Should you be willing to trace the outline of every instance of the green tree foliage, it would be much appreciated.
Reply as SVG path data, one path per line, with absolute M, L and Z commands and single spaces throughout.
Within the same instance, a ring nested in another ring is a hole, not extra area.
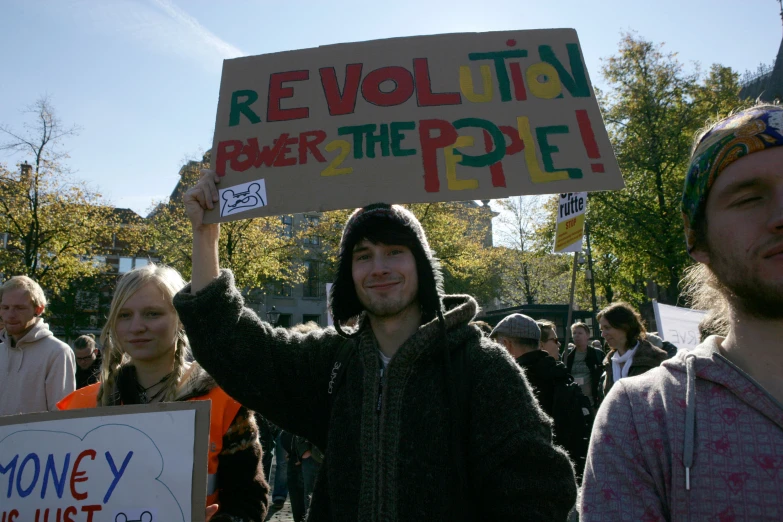
M 593 245 L 596 251 L 596 281 L 607 299 L 622 298 L 638 304 L 645 299 L 644 288 L 650 282 L 658 284 L 660 301 L 677 302 L 679 281 L 690 260 L 685 251 L 679 205 L 693 137 L 710 119 L 723 115 L 744 104 L 739 99 L 738 75 L 728 68 L 715 64 L 705 75 L 697 68 L 689 73 L 673 53 L 664 51 L 663 45 L 656 45 L 633 34 L 624 34 L 617 55 L 605 59 L 602 74 L 608 88 L 598 96 L 609 133 L 626 185 L 624 190 L 594 193 L 590 195 L 588 214 L 593 233 Z
M 500 290 L 501 301 L 506 305 L 515 306 L 530 304 L 565 304 L 569 302 L 574 254 L 553 254 L 555 231 L 554 217 L 558 200 L 557 196 L 526 196 L 496 200 L 502 211 L 496 226 L 502 251 L 499 257 L 503 283 Z M 591 303 L 588 283 L 585 279 L 584 266 L 579 265 L 575 294 L 576 308 L 589 308 Z
M 483 306 L 498 297 L 501 284 L 500 272 L 492 268 L 497 266 L 499 252 L 492 248 L 492 239 L 489 235 L 492 217 L 492 213 L 489 207 L 476 207 L 463 202 L 444 202 L 406 205 L 417 217 L 425 230 L 430 246 L 440 260 L 443 270 L 445 291 L 449 294 L 470 294 Z
M 0 134 L 5 135 L 8 140 L 0 145 L 0 149 L 24 155 L 33 162 L 20 167 L 20 172 L 12 172 L 0 164 L 0 233 L 8 234 L 6 248 L 0 250 L 0 265 L 4 279 L 21 273 L 27 275 L 39 282 L 51 295 L 56 296 L 80 279 L 94 276 L 106 271 L 104 263 L 94 262 L 92 257 L 108 253 L 116 238 L 131 235 L 133 231 L 120 228 L 120 216 L 102 199 L 101 195 L 82 182 L 71 178 L 64 164 L 67 154 L 61 150 L 62 141 L 78 132 L 77 127 L 66 128 L 58 118 L 49 100 L 43 97 L 27 109 L 31 119 L 20 132 L 6 125 L 0 126 Z

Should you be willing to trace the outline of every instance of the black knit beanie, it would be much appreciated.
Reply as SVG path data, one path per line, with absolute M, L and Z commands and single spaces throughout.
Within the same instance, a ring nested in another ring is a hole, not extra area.
M 352 276 L 352 253 L 356 244 L 364 239 L 374 240 L 383 237 L 385 232 L 403 236 L 409 236 L 411 249 L 416 262 L 418 281 L 418 298 L 422 311 L 422 322 L 427 322 L 435 318 L 442 309 L 441 297 L 443 293 L 442 276 L 438 260 L 434 257 L 421 224 L 411 212 L 401 206 L 377 203 L 356 210 L 349 218 L 344 228 L 340 245 L 337 275 L 329 297 L 329 304 L 335 323 L 344 322 L 362 313 L 365 309 L 358 298 Z

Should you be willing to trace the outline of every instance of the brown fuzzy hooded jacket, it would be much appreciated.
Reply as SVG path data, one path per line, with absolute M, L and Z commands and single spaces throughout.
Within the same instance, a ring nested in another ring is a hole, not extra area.
M 357 337 L 347 340 L 330 327 L 302 335 L 264 323 L 244 303 L 230 272 L 223 270 L 218 278 L 193 296 L 188 285 L 173 300 L 196 357 L 227 393 L 289 432 L 305 437 L 324 450 L 326 457 L 318 475 L 308 517 L 309 522 L 332 521 L 564 521 L 575 502 L 576 489 L 573 468 L 564 450 L 553 445 L 551 421 L 540 409 L 520 368 L 501 347 L 483 336 L 478 328 L 468 324 L 477 313 L 477 304 L 470 296 L 444 296 L 444 317 L 426 323 L 402 345 L 383 372 L 376 343 L 368 321 L 361 322 Z M 346 342 L 354 345 L 344 369 L 344 379 L 331 402 L 328 390 L 338 350 Z M 453 420 L 458 414 L 464 419 L 463 430 L 455 434 Z M 464 360 L 464 370 L 447 366 Z M 460 349 L 465 351 L 464 359 L 455 356 Z

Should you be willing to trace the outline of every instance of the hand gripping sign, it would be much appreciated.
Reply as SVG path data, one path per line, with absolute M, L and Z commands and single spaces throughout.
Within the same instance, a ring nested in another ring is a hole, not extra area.
M 192 402 L 89 409 L 0 417 L 0 522 L 176 522 L 203 521 L 205 517 L 210 401 Z
M 335 45 L 224 61 L 212 151 L 212 166 L 221 177 L 221 205 L 206 215 L 207 223 L 261 216 L 356 207 L 379 201 L 409 203 L 501 198 L 514 195 L 577 192 L 623 188 L 623 183 L 584 64 L 576 33 L 572 28 L 427 36 Z

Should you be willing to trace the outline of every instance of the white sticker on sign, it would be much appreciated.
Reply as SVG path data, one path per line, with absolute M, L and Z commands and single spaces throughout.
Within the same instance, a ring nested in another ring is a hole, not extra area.
M 233 187 L 219 190 L 220 200 L 220 213 L 221 217 L 232 215 L 263 207 L 267 205 L 267 198 L 264 179 L 260 179 L 233 186 Z

